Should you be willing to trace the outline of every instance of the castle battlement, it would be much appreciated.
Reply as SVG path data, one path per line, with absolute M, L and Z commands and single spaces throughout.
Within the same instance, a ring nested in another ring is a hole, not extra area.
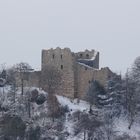
M 51 49 L 53 48 L 46 50 L 42 50 L 42 68 L 46 65 L 47 65 L 52 62 L 56 65 L 60 64 L 61 62 L 61 65 L 63 60 L 67 61 L 69 60 L 85 64 L 86 65 L 94 68 L 99 69 L 99 52 L 98 52 L 94 50 L 88 51 L 90 50 L 86 50 L 82 52 L 76 52 L 78 53 L 70 52 L 72 51 L 68 48 L 60 49 L 62 48 L 58 47 L 55 49 Z

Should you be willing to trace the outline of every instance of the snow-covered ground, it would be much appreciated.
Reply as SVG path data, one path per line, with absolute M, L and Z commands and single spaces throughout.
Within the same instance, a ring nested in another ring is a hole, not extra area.
M 115 128 L 114 128 L 117 133 L 117 135 L 119 135 L 128 134 L 129 136 L 137 138 L 137 140 L 140 140 L 140 125 L 136 123 L 135 122 L 131 129 L 128 129 L 129 124 L 127 120 L 128 119 L 121 117 L 123 118 L 116 119 L 115 124 Z M 87 101 L 80 100 L 78 104 L 77 99 L 73 100 L 62 96 L 58 96 L 57 94 L 57 98 L 60 104 L 64 106 L 66 106 L 67 105 L 71 111 L 73 113 L 78 110 L 82 112 L 85 111 L 86 113 L 89 109 L 89 103 L 85 102 Z M 65 127 L 69 133 L 70 131 L 71 135 L 73 130 L 73 122 L 72 122 L 67 119 L 66 120 Z M 80 139 L 79 137 L 81 136 L 73 137 L 72 135 L 70 137 L 69 135 L 68 140 L 78 140 Z M 95 109 L 96 111 L 96 108 Z
M 128 129 L 129 124 L 127 120 L 128 119 L 122 118 L 118 118 L 120 119 L 116 120 L 115 125 L 115 129 L 118 133 L 118 135 L 128 134 L 128 135 L 132 137 L 136 137 L 138 139 L 136 140 L 140 140 L 140 124 L 136 123 L 133 124 L 131 129 Z
M 70 112 L 66 113 L 66 119 L 64 123 L 64 131 L 66 131 L 70 134 L 67 138 L 67 140 L 78 140 L 82 139 L 79 137 L 83 137 L 82 134 L 77 136 L 74 136 L 73 134 L 74 128 L 73 130 L 74 122 L 71 118 L 70 120 L 70 118 L 73 113 L 77 111 L 79 111 L 83 112 L 88 113 L 90 106 L 86 101 L 74 99 L 75 100 L 71 99 L 58 95 L 56 96 L 58 100 L 58 101 L 62 106 L 66 106 L 69 108 Z M 133 124 L 131 129 L 129 131 L 128 126 L 127 118 L 126 120 L 123 116 L 115 121 L 115 126 L 114 130 L 118 133 L 116 134 L 119 135 L 127 134 L 132 137 L 136 137 L 137 139 L 135 140 L 140 140 L 140 127 L 139 123 L 135 123 Z M 45 125 L 46 122 L 50 123 L 50 119 L 49 119 L 45 117 L 47 110 L 47 101 L 42 105 L 37 105 L 36 103 L 32 103 L 31 107 L 32 107 L 31 113 L 32 111 L 32 116 L 35 118 L 39 118 L 35 120 L 36 125 Z M 4 88 L 0 88 L 0 99 L 3 100 L 3 104 L 2 105 L 6 106 L 6 104 L 10 104 L 10 102 L 7 97 L 10 95 L 7 95 L 12 93 L 8 92 L 11 90 L 10 87 L 6 87 Z M 43 93 L 44 94 L 47 96 L 47 93 L 42 90 L 39 89 L 35 87 L 31 87 L 33 88 L 25 88 L 24 90 L 26 91 L 36 89 L 39 91 L 39 94 Z M 19 98 L 21 93 L 20 91 L 21 89 L 17 91 L 17 95 L 15 95 Z M 98 110 L 94 107 L 93 108 L 94 110 Z M 44 113 L 44 116 L 42 117 L 39 116 L 43 115 Z
M 62 106 L 68 106 L 71 111 L 74 112 L 79 110 L 80 111 L 87 111 L 88 110 L 90 106 L 89 105 L 86 101 L 80 100 L 79 101 L 76 99 L 72 100 L 74 99 L 65 98 L 67 97 L 57 95 L 57 98 L 59 102 Z

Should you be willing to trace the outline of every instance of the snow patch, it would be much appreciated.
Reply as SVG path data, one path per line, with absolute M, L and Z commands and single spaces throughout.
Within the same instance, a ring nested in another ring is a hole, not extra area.
M 117 120 L 116 119 L 115 125 L 115 129 L 118 133 L 118 135 L 121 135 L 126 133 L 127 134 L 132 137 L 140 138 L 139 137 L 140 132 L 140 128 L 139 124 L 136 124 L 136 123 L 132 125 L 132 128 L 130 129 L 128 129 L 129 124 L 127 120 L 128 119 L 120 118 Z
M 71 111 L 74 112 L 79 110 L 82 111 L 87 111 L 88 110 L 90 106 L 86 101 L 80 100 L 78 102 L 78 99 L 69 99 L 69 98 L 57 95 L 58 96 L 56 96 L 59 102 L 62 106 L 68 106 Z

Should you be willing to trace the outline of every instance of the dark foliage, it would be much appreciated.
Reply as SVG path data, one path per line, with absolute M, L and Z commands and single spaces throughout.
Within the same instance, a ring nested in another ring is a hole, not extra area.
M 39 140 L 41 135 L 41 130 L 39 126 L 35 127 L 37 128 L 33 128 L 31 127 L 28 132 L 27 140 Z
M 35 102 L 37 100 L 39 93 L 37 89 L 35 89 L 31 91 L 31 96 L 30 100 L 31 102 Z
M 2 111 L 6 112 L 10 109 L 8 107 L 4 107 L 0 105 L 0 113 Z
M 94 134 L 99 127 L 102 126 L 102 122 L 100 120 L 99 121 L 97 116 L 96 116 L 84 113 L 81 113 L 79 121 L 75 124 L 75 130 L 74 128 L 75 135 L 78 135 L 80 133 L 84 133 L 84 140 L 86 136 L 86 134 L 88 135 L 88 139 L 89 139 L 93 138 Z
M 106 95 L 106 92 L 103 86 L 100 85 L 98 81 L 92 81 L 90 84 L 87 94 L 86 98 L 87 100 L 90 104 L 90 112 L 92 109 L 91 110 L 92 105 L 100 106 L 101 105 L 102 97 L 101 99 L 99 95 L 102 95 L 100 96 L 105 95 Z
M 3 135 L 7 137 L 12 136 L 10 137 L 17 138 L 18 136 L 20 137 L 24 137 L 26 126 L 26 125 L 19 116 L 7 114 L 5 115 L 1 118 L 1 119 L 0 123 L 2 132 L 2 136 Z
M 40 96 L 39 94 L 35 101 L 38 105 L 39 105 L 43 104 L 46 100 L 46 98 L 44 94 L 40 94 Z

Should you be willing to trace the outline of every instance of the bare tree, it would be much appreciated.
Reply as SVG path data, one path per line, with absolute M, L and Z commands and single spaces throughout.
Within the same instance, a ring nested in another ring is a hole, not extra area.
M 21 83 L 21 95 L 25 94 L 24 93 L 24 80 L 28 78 L 28 73 L 34 70 L 32 68 L 28 63 L 22 62 L 18 64 L 17 63 L 15 67 L 17 71 L 18 73 L 19 71 Z
M 131 127 L 135 119 L 136 115 L 136 107 L 137 109 L 136 105 L 137 107 L 136 101 L 136 97 L 137 99 L 135 89 L 135 84 L 131 77 L 130 78 L 130 74 L 129 76 L 127 72 L 126 76 L 126 80 L 125 78 L 126 82 L 126 86 L 125 101 L 125 107 L 127 112 L 129 123 L 129 124 L 128 128 L 131 129 Z
M 8 69 L 7 70 L 7 82 L 10 86 L 11 84 L 11 91 L 10 91 L 13 95 L 13 102 L 16 103 L 16 93 L 18 89 L 19 83 L 21 83 L 21 92 L 22 98 L 18 101 L 20 101 L 20 104 L 28 104 L 26 105 L 27 107 L 26 111 L 27 111 L 29 115 L 29 119 L 31 116 L 30 109 L 31 104 L 29 100 L 30 98 L 29 94 L 30 96 L 30 94 L 26 93 L 24 96 L 23 92 L 24 94 L 24 80 L 28 80 L 28 76 L 29 72 L 31 72 L 33 70 L 29 64 L 28 63 L 24 63 L 22 62 L 20 63 L 15 65 Z M 24 109 L 26 108 L 23 108 L 22 112 L 24 116 L 25 111 Z M 28 94 L 28 96 L 26 95 Z M 14 104 L 13 105 L 14 107 Z
M 99 131 L 99 127 L 102 126 L 102 122 L 99 120 L 97 116 L 84 113 L 82 113 L 81 112 L 79 121 L 75 123 L 74 129 L 75 135 L 79 135 L 77 134 L 83 133 L 83 140 L 89 139 L 87 140 L 93 140 L 94 137 L 95 139 L 95 134 L 98 128 Z
M 55 98 L 55 94 L 56 94 L 58 89 L 61 85 L 62 78 L 62 74 L 61 71 L 56 68 L 57 67 L 51 66 L 47 66 L 49 67 L 44 68 L 42 72 L 42 76 L 41 78 L 42 82 L 42 86 L 44 90 L 48 92 L 48 99 L 49 113 L 53 120 L 54 122 L 54 119 L 57 114 L 59 110 L 59 106 L 56 96 Z
M 56 97 L 57 96 L 51 95 L 49 95 L 48 98 L 48 111 L 49 117 L 51 117 L 53 122 L 54 122 L 56 117 L 57 119 L 61 114 L 61 110 L 60 105 Z
M 125 77 L 125 88 L 126 86 L 124 106 L 127 112 L 129 123 L 128 129 L 129 128 L 130 130 L 135 120 L 137 115 L 138 115 L 140 108 L 140 57 L 137 57 L 131 69 L 128 69 L 128 70 Z
M 56 68 L 57 67 L 51 66 L 47 66 L 49 67 L 45 67 L 42 71 L 41 81 L 43 89 L 44 89 L 50 94 L 55 94 L 58 88 L 58 86 L 59 88 L 62 82 L 62 75 L 61 71 Z
M 11 92 L 13 96 L 13 101 L 15 104 L 16 92 L 18 89 L 17 81 L 16 80 L 16 76 L 17 70 L 14 68 L 16 67 L 12 67 L 6 70 L 7 72 L 7 85 L 8 83 L 11 87 Z
M 133 64 L 132 68 L 127 71 L 125 79 L 126 83 L 126 88 L 125 101 L 125 105 L 127 112 L 129 121 L 129 125 L 128 127 L 130 130 L 135 120 L 137 115 L 138 115 L 140 108 L 140 57 L 137 57 Z
M 115 124 L 116 115 L 115 115 L 113 110 L 115 109 L 113 108 L 108 108 L 110 109 L 105 109 L 103 110 L 104 122 L 103 129 L 104 127 L 103 131 L 104 129 L 104 134 L 106 135 L 106 139 L 108 140 L 112 140 L 116 134 L 115 130 L 114 132 Z

